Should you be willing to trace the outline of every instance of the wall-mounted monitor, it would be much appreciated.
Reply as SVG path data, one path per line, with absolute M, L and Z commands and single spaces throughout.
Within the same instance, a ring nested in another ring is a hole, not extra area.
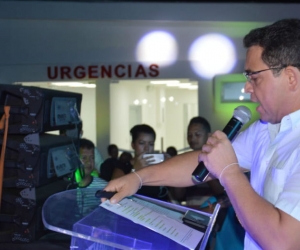
M 250 95 L 249 93 L 245 93 L 244 87 L 245 83 L 243 82 L 232 82 L 228 81 L 230 82 L 224 82 L 222 85 L 222 97 L 221 101 L 224 102 L 251 102 Z
M 255 120 L 259 119 L 259 115 L 256 110 L 257 104 L 252 102 L 250 98 L 250 93 L 245 93 L 244 88 L 246 81 L 245 77 L 241 74 L 226 74 L 224 75 L 218 75 L 214 77 L 213 82 L 214 105 L 214 109 L 217 115 L 224 117 L 228 117 L 228 116 L 232 115 L 233 110 L 238 106 L 243 105 L 248 107 L 251 111 L 252 117 L 249 123 L 244 127 L 247 127 Z

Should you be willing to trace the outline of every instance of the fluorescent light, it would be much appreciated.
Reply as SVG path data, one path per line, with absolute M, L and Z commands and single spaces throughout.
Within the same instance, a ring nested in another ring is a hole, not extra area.
M 83 83 L 79 82 L 52 82 L 51 85 L 55 86 L 59 86 L 74 87 L 81 87 L 92 88 L 96 88 L 96 84 Z
M 179 83 L 167 83 L 166 86 L 169 87 L 177 87 L 181 84 Z
M 181 85 L 183 86 L 179 86 L 179 88 L 184 89 L 194 90 L 198 89 L 198 86 L 196 85 Z
M 191 86 L 191 83 L 180 83 L 179 86 L 179 88 L 184 87 L 182 88 L 187 87 Z
M 181 82 L 178 80 L 156 80 L 154 81 L 150 81 L 151 84 L 162 85 L 166 84 L 167 87 L 177 87 L 183 89 L 188 89 L 193 90 L 198 89 L 198 86 L 188 82 Z
M 187 86 L 191 86 L 191 83 L 185 83 L 178 82 L 174 83 L 167 83 L 166 86 L 169 87 L 173 87 L 186 88 Z
M 179 88 L 186 89 L 190 88 L 192 86 L 189 82 L 189 84 L 181 84 L 180 83 Z M 195 86 L 196 86 L 196 85 L 195 84 Z
M 178 84 L 181 82 L 178 80 L 159 80 L 155 81 L 150 81 L 151 84 Z
M 83 87 L 90 88 L 96 88 L 96 84 L 85 84 L 85 86 Z
M 51 85 L 56 86 L 69 86 L 70 83 L 66 82 L 52 82 Z M 74 82 L 73 84 L 75 84 Z
M 198 86 L 196 85 L 193 85 L 186 87 L 190 90 L 194 90 L 198 89 Z

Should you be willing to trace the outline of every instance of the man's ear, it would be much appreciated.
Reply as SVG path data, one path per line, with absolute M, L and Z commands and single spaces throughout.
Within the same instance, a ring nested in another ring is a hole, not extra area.
M 300 72 L 298 68 L 292 66 L 288 66 L 285 70 L 285 73 L 287 77 L 288 84 L 288 88 L 292 91 L 297 91 L 295 90 L 300 89 Z

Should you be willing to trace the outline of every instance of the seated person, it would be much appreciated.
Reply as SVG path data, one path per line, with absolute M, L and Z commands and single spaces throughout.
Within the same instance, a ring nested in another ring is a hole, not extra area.
M 151 164 L 153 160 L 152 156 L 147 157 L 143 158 L 145 154 L 154 153 L 154 147 L 156 136 L 154 129 L 148 125 L 144 124 L 140 124 L 133 127 L 130 131 L 132 138 L 131 146 L 134 151 L 134 155 L 132 159 L 126 164 L 122 163 L 115 168 L 113 174 L 112 179 L 122 176 L 135 171 L 141 168 L 146 167 Z M 168 192 L 166 187 L 158 186 L 144 186 L 136 193 L 138 194 L 158 199 L 165 200 L 168 198 L 167 194 Z
M 110 181 L 112 177 L 113 172 L 115 168 L 119 163 L 120 165 L 118 158 L 119 151 L 118 147 L 114 144 L 110 144 L 107 148 L 108 155 L 111 156 L 105 160 L 101 165 L 100 170 L 100 177 L 105 180 L 108 181 Z

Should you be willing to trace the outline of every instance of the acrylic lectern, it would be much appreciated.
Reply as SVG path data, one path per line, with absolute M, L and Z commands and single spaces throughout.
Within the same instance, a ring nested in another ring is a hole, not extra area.
M 202 216 L 207 218 L 207 226 L 203 232 L 203 236 L 199 238 L 199 242 L 195 248 L 189 248 L 159 233 L 154 230 L 139 224 L 131 220 L 106 209 L 100 206 L 101 202 L 95 195 L 98 189 L 86 188 L 69 190 L 54 194 L 47 199 L 43 206 L 42 214 L 44 226 L 51 230 L 72 236 L 70 249 L 107 250 L 125 249 L 126 250 L 148 250 L 160 250 L 165 249 L 176 250 L 195 249 L 204 250 L 206 246 L 220 208 L 220 204 L 217 204 L 212 214 L 199 211 L 167 202 L 165 202 L 139 195 L 135 195 L 128 197 L 143 206 L 148 207 L 165 216 L 172 220 L 176 220 L 176 223 L 183 223 L 182 220 L 187 211 L 191 211 Z

